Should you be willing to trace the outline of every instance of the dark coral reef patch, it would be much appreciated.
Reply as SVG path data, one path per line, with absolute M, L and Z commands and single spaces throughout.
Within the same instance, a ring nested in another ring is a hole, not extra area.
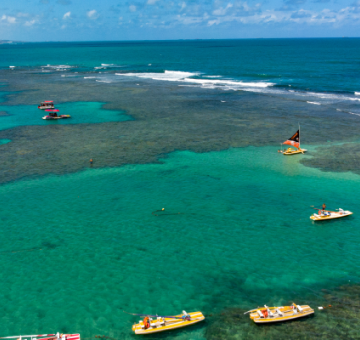
M 324 106 L 312 106 L 310 111 L 307 101 L 292 100 L 275 96 L 244 91 L 228 91 L 178 86 L 177 82 L 155 82 L 151 80 L 141 80 L 140 85 L 136 80 L 125 77 L 114 83 L 102 83 L 84 80 L 85 74 L 79 74 L 77 78 L 60 77 L 56 73 L 44 74 L 27 71 L 12 72 L 10 77 L 4 69 L 0 74 L 0 78 L 7 83 L 4 105 L 35 105 L 44 100 L 53 100 L 57 103 L 70 102 L 105 102 L 104 109 L 123 111 L 134 119 L 130 121 L 93 124 L 29 126 L 17 127 L 0 132 L 0 139 L 9 139 L 13 142 L 1 146 L 0 161 L 0 183 L 35 176 L 50 174 L 63 174 L 78 171 L 87 167 L 90 159 L 94 160 L 93 167 L 112 167 L 130 163 L 138 164 L 156 162 L 166 154 L 175 150 L 188 150 L 199 152 L 222 150 L 233 147 L 274 145 L 274 155 L 281 143 L 293 133 L 300 122 L 302 130 L 302 142 L 308 144 L 323 143 L 331 136 L 331 141 L 354 141 L 358 136 L 360 121 L 352 115 L 346 115 Z M 326 161 L 332 170 L 337 170 L 330 164 L 331 160 L 325 159 L 323 164 L 312 163 L 312 160 L 306 161 L 306 165 L 326 168 Z M 347 167 L 352 170 L 358 164 L 348 163 Z
M 330 291 L 324 290 L 315 295 L 310 299 L 303 302 L 315 309 L 315 315 L 302 319 L 280 323 L 263 325 L 258 325 L 251 321 L 248 315 L 244 315 L 245 309 L 239 308 L 230 308 L 223 310 L 220 314 L 210 318 L 209 324 L 206 330 L 206 340 L 238 340 L 243 339 L 252 340 L 265 339 L 269 340 L 296 339 L 318 339 L 322 340 L 333 339 L 360 339 L 360 284 L 349 285 L 349 284 Z M 318 306 L 326 307 L 322 310 L 318 310 Z

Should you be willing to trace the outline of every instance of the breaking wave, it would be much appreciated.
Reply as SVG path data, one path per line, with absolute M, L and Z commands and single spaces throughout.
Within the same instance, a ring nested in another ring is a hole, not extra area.
M 65 70 L 73 68 L 75 68 L 74 66 L 66 65 L 53 65 L 47 64 L 46 66 L 42 66 L 40 67 L 45 68 L 57 70 Z
M 262 88 L 271 86 L 275 85 L 274 83 L 262 82 L 247 82 L 231 80 L 217 79 L 195 79 L 190 77 L 199 76 L 199 73 L 186 72 L 178 71 L 167 71 L 167 70 L 163 73 L 116 73 L 116 75 L 121 76 L 136 77 L 157 80 L 165 81 L 184 82 L 188 83 L 197 84 L 202 87 L 209 88 L 222 88 L 226 90 L 236 90 L 240 88 L 247 87 L 258 87 Z

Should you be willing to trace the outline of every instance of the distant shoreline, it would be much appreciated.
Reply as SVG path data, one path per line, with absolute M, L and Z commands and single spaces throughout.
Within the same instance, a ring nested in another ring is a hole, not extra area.
M 13 44 L 36 43 L 103 43 L 140 42 L 168 42 L 191 41 L 226 41 L 249 40 L 324 40 L 337 39 L 335 40 L 342 39 L 360 39 L 360 37 L 349 37 L 343 36 L 345 37 L 291 37 L 265 38 L 261 37 L 255 38 L 235 38 L 213 39 L 202 38 L 196 39 L 177 39 L 171 40 L 167 39 L 139 40 L 87 40 L 61 41 L 57 40 L 51 41 L 26 41 L 4 40 L 0 40 L 0 45 L 5 44 Z

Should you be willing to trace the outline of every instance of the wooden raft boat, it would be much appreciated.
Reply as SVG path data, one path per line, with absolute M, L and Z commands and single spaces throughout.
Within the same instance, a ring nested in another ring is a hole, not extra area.
M 145 316 L 145 318 L 138 323 L 133 325 L 132 330 L 137 334 L 150 334 L 189 326 L 204 320 L 205 319 L 204 315 L 200 312 L 186 313 L 184 310 L 182 314 L 174 316 L 157 316 L 151 315 Z M 157 318 L 154 320 L 151 318 L 153 317 Z
M 340 208 L 339 207 L 339 211 L 332 211 L 324 210 L 326 211 L 319 210 L 318 214 L 314 213 L 310 218 L 311 219 L 314 221 L 319 221 L 335 219 L 345 217 L 353 214 L 354 213 L 350 211 L 346 211 Z
M 62 115 L 54 117 L 55 116 L 51 116 L 47 115 L 49 116 L 45 116 L 41 118 L 45 120 L 49 120 L 64 119 L 71 118 L 71 116 L 69 115 Z
M 303 317 L 308 316 L 314 313 L 314 310 L 310 306 L 306 305 L 299 305 L 293 304 L 292 306 L 272 307 L 267 307 L 265 304 L 265 307 L 255 309 L 251 311 L 250 318 L 256 323 L 270 323 L 287 321 L 292 320 Z
M 301 153 L 303 154 L 308 150 L 306 149 L 296 149 L 288 148 L 287 150 L 283 152 L 283 155 L 292 155 Z
M 80 340 L 80 334 L 63 334 L 58 333 L 54 334 L 26 335 L 12 336 L 4 337 L 0 337 L 0 339 L 6 339 L 27 340 Z

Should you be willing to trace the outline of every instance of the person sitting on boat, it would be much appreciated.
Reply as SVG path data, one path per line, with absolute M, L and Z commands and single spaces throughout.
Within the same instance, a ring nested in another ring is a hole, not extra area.
M 182 319 L 185 321 L 186 319 L 186 321 L 190 321 L 191 317 L 188 313 L 185 312 L 187 311 L 183 311 Z
M 150 326 L 150 318 L 146 316 L 143 320 L 144 325 L 145 329 L 148 329 Z

